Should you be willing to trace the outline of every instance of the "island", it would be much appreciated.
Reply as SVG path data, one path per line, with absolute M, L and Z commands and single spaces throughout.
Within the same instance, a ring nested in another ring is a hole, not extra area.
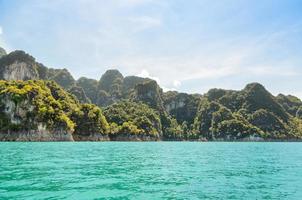
M 134 76 L 123 76 L 118 70 L 112 69 L 106 71 L 98 80 L 82 77 L 76 80 L 67 69 L 56 69 L 47 67 L 40 63 L 33 57 L 23 51 L 17 50 L 7 54 L 4 49 L 0 47 L 0 141 L 300 141 L 302 137 L 302 101 L 295 96 L 281 94 L 274 96 L 262 85 L 258 83 L 247 84 L 242 90 L 211 89 L 206 94 L 190 94 L 173 91 L 164 92 L 155 80 Z

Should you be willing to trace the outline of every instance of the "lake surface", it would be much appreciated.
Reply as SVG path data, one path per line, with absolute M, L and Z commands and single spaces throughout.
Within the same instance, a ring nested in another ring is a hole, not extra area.
M 109 142 L 91 143 L 87 142 L 75 143 L 56 142 L 58 143 L 0 143 L 0 199 L 144 199 L 276 199 L 302 199 L 302 143 L 223 143 L 173 142 Z

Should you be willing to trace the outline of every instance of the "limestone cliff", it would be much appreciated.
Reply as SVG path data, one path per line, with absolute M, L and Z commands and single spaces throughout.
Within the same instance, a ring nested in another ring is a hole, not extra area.
M 30 80 L 39 79 L 39 76 L 37 68 L 38 68 L 34 58 L 22 51 L 15 51 L 3 57 L 2 57 L 0 61 L 0 79 L 7 80 Z
M 4 50 L 1 46 L 0 48 L 0 58 L 5 55 L 7 54 L 5 50 L 5 48 Z
M 24 99 L 16 97 L 12 94 L 6 93 L 0 93 L 0 113 L 1 117 L 0 122 L 1 126 L 0 131 L 0 141 L 73 141 L 72 131 L 63 127 L 56 127 L 52 129 L 46 126 L 48 125 L 35 114 L 36 108 L 34 104 L 28 99 Z
M 88 104 L 80 104 L 76 98 L 65 91 L 54 82 L 48 81 L 33 80 L 29 81 L 0 81 L 0 140 L 11 141 L 72 141 L 81 137 L 84 140 L 92 140 L 97 141 L 102 140 L 106 140 L 108 124 L 100 109 L 94 105 Z
M 164 93 L 164 94 L 163 100 L 164 98 L 164 106 L 166 111 L 171 115 L 180 123 L 187 122 L 190 124 L 192 124 L 196 115 L 198 109 L 198 105 L 200 100 L 200 96 L 198 95 L 192 95 L 184 93 L 180 93 L 173 91 L 172 91 Z

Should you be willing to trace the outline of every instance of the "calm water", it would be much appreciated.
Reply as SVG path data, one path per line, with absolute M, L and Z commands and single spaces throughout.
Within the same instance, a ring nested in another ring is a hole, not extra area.
M 104 143 L 0 143 L 0 199 L 133 199 L 302 199 L 302 143 L 201 143 L 179 142 L 135 143 L 106 142 Z

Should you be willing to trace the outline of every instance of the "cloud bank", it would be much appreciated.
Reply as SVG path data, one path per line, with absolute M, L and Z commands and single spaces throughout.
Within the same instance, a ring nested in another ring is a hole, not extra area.
M 302 32 L 302 15 L 298 6 L 292 1 L 275 1 L 273 7 L 267 2 L 263 2 L 259 0 L 243 2 L 238 0 L 227 2 L 203 0 L 181 1 L 169 0 L 165 1 L 153 0 L 87 0 L 45 1 L 29 0 L 25 3 L 20 3 L 13 1 L 7 1 L 2 4 L 4 12 L 0 12 L 0 23 L 5 29 L 5 41 L 0 27 L 0 44 L 9 46 L 13 49 L 24 49 L 33 55 L 41 62 L 53 67 L 67 67 L 75 77 L 85 76 L 98 79 L 107 68 L 117 68 L 126 75 L 136 74 L 143 77 L 153 78 L 166 90 L 175 89 L 186 92 L 205 92 L 212 87 L 241 89 L 246 83 L 256 81 L 265 84 L 270 90 L 283 92 L 290 91 L 296 94 L 302 94 L 302 88 L 296 86 L 302 84 L 301 78 L 302 66 L 301 54 Z

